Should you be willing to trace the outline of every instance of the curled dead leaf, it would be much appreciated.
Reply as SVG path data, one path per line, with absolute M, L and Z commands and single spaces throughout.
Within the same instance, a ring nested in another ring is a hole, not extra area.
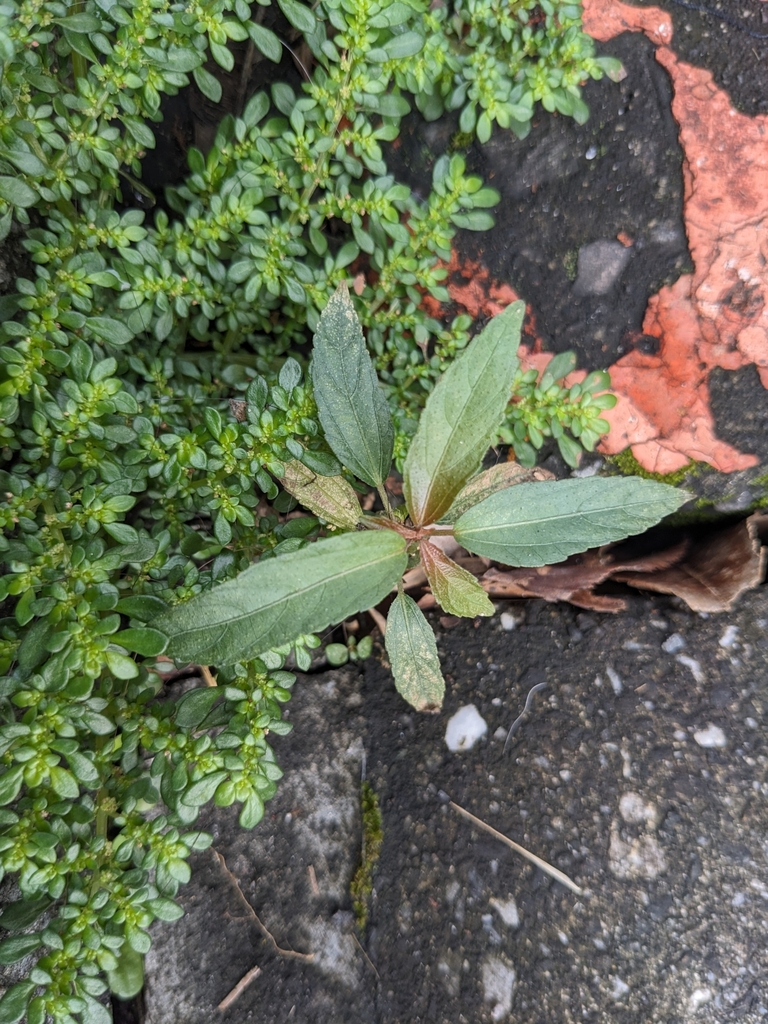
M 618 612 L 627 608 L 623 598 L 593 594 L 593 588 L 611 578 L 619 571 L 632 569 L 640 573 L 649 573 L 672 566 L 683 557 L 688 543 L 684 541 L 670 549 L 632 559 L 622 559 L 620 553 L 625 545 L 609 545 L 573 556 L 562 563 L 548 566 L 503 570 L 492 568 L 487 571 L 481 581 L 489 596 L 502 597 L 538 597 L 548 601 L 565 601 L 589 610 Z
M 683 599 L 693 611 L 714 612 L 729 610 L 743 593 L 761 584 L 764 580 L 768 550 L 761 545 L 760 534 L 768 531 L 768 515 L 755 514 L 734 526 L 720 531 L 703 540 L 692 543 L 685 557 L 669 568 L 648 576 L 633 572 L 619 572 L 613 577 L 618 581 L 627 583 L 637 588 L 675 595 Z

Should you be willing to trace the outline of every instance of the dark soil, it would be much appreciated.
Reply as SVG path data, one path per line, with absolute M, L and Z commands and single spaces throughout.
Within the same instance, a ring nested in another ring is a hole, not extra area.
M 667 601 L 636 600 L 627 616 L 600 616 L 535 601 L 512 610 L 525 621 L 506 633 L 498 617 L 438 634 L 448 691 L 442 715 L 415 715 L 399 700 L 385 667 L 370 661 L 363 677 L 347 669 L 300 681 L 289 709 L 296 731 L 277 745 L 279 761 L 288 769 L 264 821 L 251 835 L 238 830 L 233 814 L 220 811 L 206 823 L 247 899 L 282 947 L 315 952 L 315 964 L 276 956 L 210 851 L 199 856 L 183 899 L 188 916 L 159 930 L 149 959 L 148 1024 L 208 1024 L 219 1002 L 255 964 L 263 971 L 218 1020 L 261 1024 L 283 1021 L 459 1024 L 514 1019 L 519 1024 L 657 1022 L 758 1022 L 768 1011 L 768 954 L 764 940 L 768 763 L 764 728 L 768 697 L 768 604 L 763 591 L 751 595 L 727 616 L 700 617 Z M 359 785 L 363 769 L 380 800 L 385 835 L 365 933 L 356 930 L 347 888 L 360 856 Z M 585 890 L 581 899 L 459 816 L 447 804 L 448 797 L 562 870 Z M 473 703 L 489 725 L 488 736 L 469 752 L 449 753 L 443 740 L 447 720 L 460 706 Z M 505 756 L 503 740 L 533 684 L 547 681 Z M 513 899 L 518 922 L 505 925 L 497 907 Z M 723 748 L 702 747 L 714 726 L 722 730 Z M 503 1001 L 506 970 L 512 1010 Z
M 628 73 L 623 82 L 590 82 L 583 91 L 592 115 L 583 127 L 566 118 L 540 114 L 527 138 L 519 141 L 510 132 L 496 132 L 487 145 L 474 144 L 467 153 L 468 167 L 500 192 L 503 200 L 494 212 L 497 224 L 489 233 L 462 232 L 457 243 L 462 254 L 487 266 L 493 279 L 510 283 L 536 309 L 536 326 L 548 351 L 576 350 L 580 367 L 606 367 L 634 345 L 655 345 L 656 340 L 641 336 L 640 328 L 649 296 L 691 267 L 682 217 L 682 157 L 676 124 L 670 112 L 671 92 L 668 74 L 656 61 L 651 43 L 633 32 L 600 49 L 620 58 Z M 412 115 L 401 131 L 402 146 L 393 154 L 392 169 L 400 178 L 426 191 L 434 161 L 449 147 L 457 129 L 452 118 L 427 125 Z M 614 239 L 622 232 L 634 241 L 629 264 L 609 295 L 579 296 L 574 289 L 578 249 L 599 239 Z
M 494 1019 L 480 1004 L 476 969 L 495 947 L 517 970 L 513 1019 L 526 1024 L 575 1020 L 676 1022 L 688 1019 L 687 999 L 709 970 L 721 1005 L 701 1018 L 720 1021 L 745 1019 L 727 1005 L 766 1002 L 768 988 L 753 976 L 735 991 L 739 956 L 724 937 L 749 945 L 759 937 L 725 921 L 735 879 L 761 850 L 746 837 L 759 814 L 751 785 L 764 775 L 746 764 L 762 751 L 763 739 L 743 725 L 764 707 L 767 647 L 764 630 L 755 624 L 753 665 L 734 665 L 717 646 L 725 621 L 700 622 L 692 614 L 638 602 L 629 616 L 611 620 L 535 603 L 527 605 L 525 626 L 505 638 L 498 625 L 466 626 L 441 640 L 451 693 L 445 712 L 472 701 L 488 721 L 490 734 L 512 724 L 531 686 L 545 680 L 549 685 L 506 759 L 502 737 L 463 757 L 446 753 L 441 743 L 444 718 L 431 723 L 402 712 L 384 732 L 376 727 L 390 717 L 383 672 L 373 673 L 375 689 L 364 705 L 375 715 L 369 773 L 382 794 L 388 829 L 384 860 L 377 876 L 376 923 L 368 950 L 384 979 L 380 1021 L 449 1021 Z M 441 791 L 575 878 L 589 893 L 581 902 L 486 835 L 478 835 L 440 801 Z M 733 745 L 728 754 L 708 752 L 690 741 L 691 732 L 710 720 L 722 725 Z M 646 831 L 628 825 L 616 808 L 625 793 L 635 792 L 655 807 Z M 686 640 L 685 652 L 700 660 L 703 682 L 659 647 L 672 630 Z M 490 899 L 515 894 L 521 925 L 511 933 L 491 911 Z M 650 861 L 661 850 L 668 867 L 656 877 L 651 863 L 633 869 L 630 847 L 645 844 Z M 743 624 L 766 607 L 762 596 L 745 603 L 737 619 Z M 396 976 L 381 970 L 390 950 L 399 947 Z M 624 689 L 616 695 L 607 674 L 611 667 Z M 628 985 L 617 995 L 614 977 Z
M 652 3 L 632 5 L 658 7 L 669 13 L 673 21 L 674 34 L 671 47 L 684 61 L 698 67 L 704 67 L 711 71 L 717 84 L 726 91 L 736 109 L 751 116 L 768 112 L 768 92 L 765 79 L 765 63 L 768 58 L 768 12 L 762 0 L 716 0 L 707 4 L 676 0 L 656 0 Z

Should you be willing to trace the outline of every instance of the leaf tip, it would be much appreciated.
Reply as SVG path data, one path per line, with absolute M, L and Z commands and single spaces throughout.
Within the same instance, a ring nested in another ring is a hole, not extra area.
M 430 702 L 428 701 L 414 705 L 411 701 L 413 708 L 420 713 L 432 714 L 434 715 L 439 714 L 442 709 L 442 699 L 438 702 Z

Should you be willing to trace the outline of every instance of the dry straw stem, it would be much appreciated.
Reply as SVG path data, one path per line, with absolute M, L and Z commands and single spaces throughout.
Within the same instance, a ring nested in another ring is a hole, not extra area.
M 210 670 L 210 668 L 206 666 L 200 666 L 200 672 L 204 682 L 207 687 L 217 687 L 217 681 Z
M 218 861 L 222 869 L 234 886 L 241 902 L 246 909 L 248 914 L 254 921 L 275 952 L 282 957 L 299 960 L 305 962 L 312 962 L 314 958 L 314 953 L 303 953 L 279 947 L 274 937 L 260 919 L 251 905 L 246 898 L 235 875 L 230 871 L 223 856 L 215 850 L 212 850 L 214 855 Z
M 538 867 L 547 874 L 579 896 L 584 894 L 583 890 L 566 875 L 562 872 L 504 835 L 452 801 L 450 801 L 450 806 L 460 814 L 468 819 L 479 828 L 489 833 Z
M 374 973 L 379 983 L 381 982 L 380 974 L 353 931 L 351 934 L 363 957 Z
M 375 608 L 368 609 L 368 613 L 374 621 L 376 625 L 381 633 L 382 637 L 384 637 L 386 633 L 386 618 Z
M 247 986 L 261 974 L 261 967 L 255 966 L 247 972 L 224 999 L 218 1004 L 217 1009 L 222 1012 L 226 1011 L 237 999 Z

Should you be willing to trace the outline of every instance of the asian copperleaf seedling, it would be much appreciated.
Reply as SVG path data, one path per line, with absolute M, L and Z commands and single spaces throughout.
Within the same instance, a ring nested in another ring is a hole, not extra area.
M 373 515 L 362 512 L 355 489 L 343 475 L 321 476 L 296 461 L 288 465 L 282 485 L 337 533 L 303 549 L 260 562 L 229 581 L 167 611 L 154 625 L 168 636 L 167 653 L 178 660 L 220 665 L 247 660 L 307 633 L 320 631 L 383 600 L 393 590 L 397 591 L 388 613 L 385 643 L 397 689 L 416 710 L 439 710 L 445 687 L 433 631 L 417 604 L 404 592 L 401 581 L 405 569 L 421 562 L 435 598 L 447 613 L 467 617 L 493 614 L 493 606 L 479 582 L 441 550 L 438 538 L 451 537 L 470 552 L 513 566 L 539 566 L 644 531 L 685 502 L 686 493 L 664 484 L 637 478 L 589 478 L 542 482 L 518 482 L 527 475 L 512 464 L 480 471 L 485 453 L 497 438 L 509 401 L 524 310 L 523 302 L 515 302 L 492 320 L 442 376 L 429 396 L 403 467 L 404 506 L 393 508 L 386 486 L 392 460 L 394 433 L 388 406 L 378 382 L 346 285 L 340 285 L 322 314 L 315 334 L 311 376 L 319 418 L 329 445 L 348 472 L 379 492 L 384 510 Z

